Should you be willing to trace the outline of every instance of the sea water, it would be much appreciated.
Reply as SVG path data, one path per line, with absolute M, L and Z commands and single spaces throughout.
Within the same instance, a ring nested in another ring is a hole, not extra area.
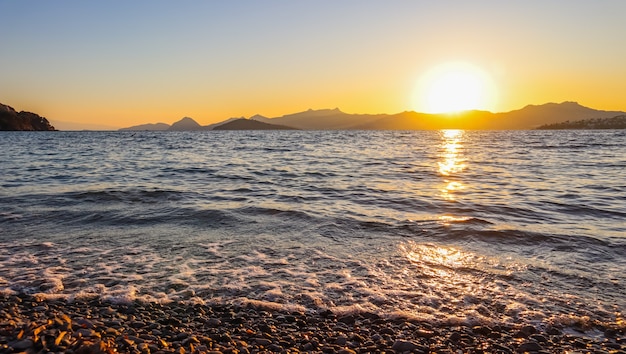
M 47 298 L 75 299 L 94 296 L 112 302 L 145 301 L 249 304 L 296 311 L 373 312 L 383 316 L 406 316 L 443 325 L 516 323 L 553 324 L 579 327 L 594 324 L 623 325 L 626 305 L 626 135 L 624 131 L 253 131 L 173 132 L 0 132 L 0 293 L 25 293 Z

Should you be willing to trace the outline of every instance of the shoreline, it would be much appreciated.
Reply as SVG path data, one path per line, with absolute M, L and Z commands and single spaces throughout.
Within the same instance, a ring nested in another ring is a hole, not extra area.
M 455 353 L 459 352 L 512 353 L 526 352 L 559 353 L 569 350 L 579 353 L 626 353 L 626 340 L 623 329 L 593 329 L 601 334 L 592 339 L 582 334 L 565 333 L 559 328 L 540 329 L 530 325 L 510 326 L 445 327 L 403 318 L 388 319 L 365 313 L 340 317 L 329 311 L 316 314 L 270 310 L 251 306 L 186 304 L 180 303 L 159 304 L 149 303 L 114 304 L 97 299 L 68 302 L 64 300 L 43 300 L 27 295 L 0 295 L 0 353 L 28 352 L 105 353 L 231 353 L 281 352 L 286 353 L 309 352 L 346 354 L 372 352 Z

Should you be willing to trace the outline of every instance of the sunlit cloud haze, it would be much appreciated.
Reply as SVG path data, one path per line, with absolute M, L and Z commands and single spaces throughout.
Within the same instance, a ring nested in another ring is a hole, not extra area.
M 260 114 L 271 117 L 304 110 L 337 107 L 349 113 L 395 113 L 408 110 L 429 111 L 424 99 L 435 84 L 424 83 L 424 78 L 446 63 L 461 63 L 481 74 L 465 82 L 481 81 L 476 85 L 468 83 L 468 90 L 481 91 L 484 98 L 474 100 L 470 108 L 504 112 L 532 104 L 570 100 L 598 109 L 626 110 L 626 48 L 624 44 L 626 1 L 576 1 L 269 1 L 99 1 L 0 1 L 0 101 L 21 110 L 34 111 L 54 121 L 101 124 L 119 127 L 158 121 L 169 123 L 189 115 L 204 125 L 228 118 Z

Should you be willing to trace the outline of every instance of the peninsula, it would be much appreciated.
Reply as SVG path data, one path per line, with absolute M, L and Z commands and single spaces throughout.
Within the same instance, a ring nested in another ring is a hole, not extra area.
M 35 113 L 22 111 L 18 112 L 12 107 L 0 103 L 0 131 L 54 131 L 56 130 L 49 122 L 46 118 L 42 117 Z
M 552 130 L 567 129 L 571 130 L 576 129 L 582 130 L 585 129 L 626 129 L 626 115 L 621 115 L 610 118 L 599 118 L 587 119 L 572 121 L 567 121 L 560 123 L 549 124 L 543 125 L 537 128 L 539 130 Z

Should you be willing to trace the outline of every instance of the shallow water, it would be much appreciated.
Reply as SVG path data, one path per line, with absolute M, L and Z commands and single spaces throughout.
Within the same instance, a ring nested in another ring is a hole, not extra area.
M 111 301 L 171 301 L 251 303 L 307 311 L 330 309 L 337 312 L 371 311 L 384 315 L 406 315 L 437 323 L 557 323 L 566 325 L 599 323 L 624 325 L 623 315 L 626 304 L 626 140 L 625 131 L 523 131 L 311 132 L 289 131 L 232 132 L 0 132 L 0 291 L 69 298 L 98 296 Z

